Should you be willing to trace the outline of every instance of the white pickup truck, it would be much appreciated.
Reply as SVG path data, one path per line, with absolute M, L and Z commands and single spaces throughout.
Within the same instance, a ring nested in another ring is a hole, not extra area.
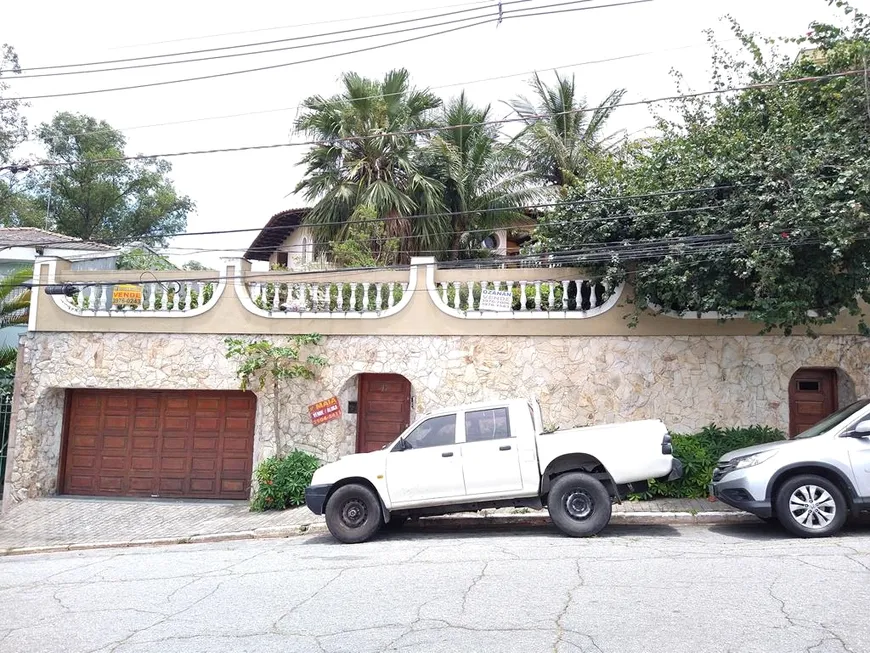
M 340 542 L 353 543 L 369 540 L 383 525 L 402 524 L 407 518 L 500 507 L 530 507 L 539 509 L 546 505 L 553 522 L 568 536 L 591 536 L 604 529 L 611 517 L 612 502 L 628 492 L 645 490 L 649 479 L 672 480 L 682 475 L 682 464 L 672 456 L 671 438 L 663 422 L 653 420 L 544 432 L 539 402 L 518 399 L 448 408 L 422 416 L 391 444 L 378 451 L 347 456 L 318 469 L 305 493 L 306 506 L 316 514 L 325 514 L 329 530 Z

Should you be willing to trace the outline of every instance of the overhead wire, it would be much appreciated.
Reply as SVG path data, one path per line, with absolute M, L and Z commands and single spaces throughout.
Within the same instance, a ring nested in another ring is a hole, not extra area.
M 493 0 L 478 0 L 478 1 L 439 6 L 432 6 L 404 11 L 340 18 L 288 25 L 274 26 L 229 32 L 200 35 L 143 43 L 134 43 L 112 48 L 116 50 L 145 47 L 191 41 L 204 40 L 223 37 L 299 28 L 327 24 L 333 24 L 396 16 L 435 10 L 440 10 L 486 4 L 491 4 Z
M 864 68 L 834 73 L 767 82 L 762 82 L 730 87 L 621 102 L 593 107 L 586 107 L 559 112 L 533 114 L 520 117 L 498 119 L 453 125 L 443 125 L 367 135 L 347 136 L 331 141 L 317 140 L 297 141 L 225 148 L 213 148 L 175 152 L 100 158 L 72 161 L 44 161 L 26 164 L 25 168 L 42 167 L 59 167 L 88 164 L 212 154 L 277 149 L 292 147 L 335 145 L 346 142 L 358 142 L 392 136 L 406 136 L 421 135 L 468 128 L 499 125 L 547 119 L 565 115 L 593 112 L 603 109 L 612 109 L 674 101 L 752 90 L 792 86 L 797 84 L 818 82 L 864 74 Z M 0 170 L 11 169 L 10 165 L 0 166 Z M 646 2 L 652 0 L 632 0 L 636 2 Z
M 654 0 L 625 0 L 608 4 L 551 11 L 538 11 L 531 13 L 518 13 L 531 10 L 514 10 L 475 22 L 456 26 L 451 28 L 387 43 L 336 53 L 327 54 L 306 59 L 241 70 L 227 71 L 198 76 L 115 87 L 26 96 L 18 96 L 0 101 L 27 101 L 41 99 L 87 95 L 147 88 L 221 78 L 283 68 L 377 50 L 446 34 L 487 24 L 518 18 L 528 18 L 596 9 L 601 9 L 652 2 Z
M 304 48 L 331 45 L 358 40 L 386 36 L 475 20 L 484 16 L 473 16 L 437 23 L 393 30 L 377 33 L 285 47 L 217 55 L 172 61 L 162 61 L 118 67 L 66 71 L 65 69 L 119 63 L 125 63 L 218 52 L 332 36 L 436 19 L 469 12 L 493 9 L 497 9 L 498 3 L 490 3 L 489 6 L 450 12 L 367 27 L 360 27 L 332 32 L 300 36 L 248 44 L 241 44 L 176 53 L 170 53 L 86 63 L 25 68 L 21 70 L 53 70 L 64 69 L 57 72 L 30 74 L 26 72 L 16 75 L 9 81 L 48 77 L 132 70 L 160 66 L 190 63 L 280 52 Z M 573 0 L 569 2 L 537 7 L 543 8 L 591 2 L 594 0 Z M 508 5 L 532 2 L 534 0 L 512 0 L 501 4 Z M 8 70 L 0 72 L 12 72 Z
M 429 91 L 477 84 L 532 75 L 544 70 L 568 70 L 590 65 L 595 65 L 672 52 L 709 46 L 710 42 L 705 42 L 639 52 L 554 66 L 541 66 L 535 69 L 484 78 L 435 85 L 427 87 Z M 110 127 L 64 135 L 64 137 L 78 137 L 111 131 L 126 132 L 138 130 L 244 117 L 300 110 L 306 108 L 302 103 L 291 106 L 213 116 L 209 116 L 116 128 Z M 401 95 L 405 91 L 354 98 L 358 101 L 390 97 Z M 713 45 L 739 40 L 734 38 L 714 41 Z M 40 142 L 41 138 L 30 138 L 23 142 Z
M 589 248 L 609 244 L 612 249 L 594 256 L 585 253 L 585 248 L 552 255 L 544 252 L 538 254 L 494 259 L 470 259 L 459 261 L 444 261 L 436 262 L 440 270 L 479 269 L 529 269 L 556 270 L 571 266 L 562 263 L 582 264 L 616 262 L 629 262 L 652 258 L 682 257 L 694 254 L 708 254 L 726 251 L 730 248 L 741 247 L 740 243 L 726 241 L 727 235 L 713 234 L 687 237 L 698 241 L 693 250 L 691 241 L 675 238 L 661 241 L 657 250 L 645 246 L 657 243 L 653 241 L 635 241 L 631 243 L 588 243 Z M 212 274 L 186 275 L 173 278 L 159 277 L 159 283 L 205 283 L 236 280 L 250 281 L 263 280 L 268 283 L 283 283 L 282 279 L 305 277 L 310 282 L 313 277 L 324 278 L 343 276 L 335 282 L 340 283 L 357 275 L 361 278 L 374 272 L 395 271 L 406 271 L 412 268 L 410 264 L 373 267 L 339 268 L 305 271 L 274 270 L 266 272 L 248 272 L 244 274 L 224 275 L 215 270 Z M 63 280 L 54 283 L 28 282 L 18 286 L 32 288 L 58 285 L 64 283 L 76 286 L 130 284 L 140 285 L 154 281 L 130 280 L 119 275 L 117 279 L 83 279 L 79 281 Z M 798 242 L 787 240 L 758 244 L 757 249 L 792 248 L 821 243 L 818 238 Z M 553 277 L 534 280 L 542 282 L 564 280 Z M 870 240 L 870 236 L 858 236 L 853 240 L 860 241 Z M 629 248 L 632 244 L 641 246 L 633 253 Z M 93 271 L 77 271 L 79 275 L 86 276 Z M 690 261 L 691 264 L 702 264 L 710 261 Z M 619 245 L 623 248 L 622 252 L 614 251 Z M 700 240 L 712 237 L 719 240 Z M 623 273 L 633 273 L 628 269 Z

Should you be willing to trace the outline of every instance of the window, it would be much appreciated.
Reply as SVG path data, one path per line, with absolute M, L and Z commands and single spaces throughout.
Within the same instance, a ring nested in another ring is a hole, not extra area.
M 455 414 L 432 417 L 415 428 L 405 439 L 405 449 L 417 449 L 450 445 L 455 444 L 455 430 L 456 418 Z
M 302 247 L 303 261 L 308 262 L 310 261 L 309 256 L 309 245 L 307 237 L 303 237 L 301 243 Z
M 469 412 L 465 413 L 466 442 L 476 442 L 510 438 L 510 427 L 507 407 L 494 409 Z
M 810 381 L 808 380 L 798 380 L 797 383 L 797 390 L 801 391 L 820 392 L 820 382 L 815 380 Z
M 276 259 L 276 264 L 285 268 L 288 267 L 288 252 L 278 252 Z

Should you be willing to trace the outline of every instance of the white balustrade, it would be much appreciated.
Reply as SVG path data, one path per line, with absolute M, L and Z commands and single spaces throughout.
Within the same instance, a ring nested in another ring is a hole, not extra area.
M 394 282 L 317 282 L 293 284 L 276 282 L 265 283 L 251 282 L 247 287 L 249 295 L 255 306 L 270 313 L 306 313 L 325 314 L 350 312 L 377 313 L 393 308 L 404 296 L 409 284 Z M 192 285 L 189 291 L 194 293 L 194 302 L 199 291 L 197 285 Z M 187 311 L 187 300 L 183 308 Z
M 519 289 L 519 307 L 510 311 L 514 313 L 562 313 L 567 314 L 586 313 L 596 308 L 596 313 L 601 312 L 601 308 L 613 295 L 609 286 L 594 280 L 576 279 L 574 280 L 532 280 L 479 282 L 467 281 L 437 281 L 433 290 L 432 298 L 448 308 L 464 313 L 480 313 L 480 304 L 475 299 L 475 294 L 488 289 L 505 290 L 513 296 L 515 289 Z M 569 299 L 572 284 L 575 299 L 573 309 Z M 461 292 L 467 292 L 467 302 L 461 299 Z M 452 287 L 453 299 L 449 298 Z
M 113 285 L 97 284 L 81 286 L 76 295 L 58 299 L 67 310 L 84 315 L 131 313 L 143 316 L 151 314 L 183 314 L 201 308 L 207 304 L 213 293 L 213 282 L 183 281 L 166 285 L 156 282 L 130 283 L 141 288 L 141 297 L 136 305 L 113 305 Z M 258 284 L 251 284 L 252 298 L 262 297 L 265 288 Z

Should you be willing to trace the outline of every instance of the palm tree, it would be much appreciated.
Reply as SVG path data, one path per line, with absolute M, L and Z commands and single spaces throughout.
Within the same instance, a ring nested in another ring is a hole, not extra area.
M 556 72 L 556 84 L 550 87 L 536 73 L 530 83 L 534 91 L 534 102 L 522 96 L 508 103 L 526 125 L 514 140 L 526 154 L 530 166 L 545 183 L 558 186 L 563 193 L 571 185 L 582 179 L 590 156 L 607 149 L 614 135 L 604 136 L 602 132 L 606 123 L 625 93 L 625 89 L 614 89 L 599 106 L 593 109 L 589 108 L 584 97 L 577 95 L 574 75 L 566 79 Z
M 0 328 L 19 325 L 26 325 L 28 322 L 31 291 L 25 288 L 25 283 L 33 278 L 33 269 L 24 267 L 16 269 L 4 277 L 0 278 Z
M 538 193 L 531 185 L 535 173 L 524 169 L 519 153 L 514 147 L 500 143 L 500 130 L 497 126 L 484 124 L 492 117 L 490 105 L 478 108 L 471 104 L 464 92 L 445 106 L 439 122 L 440 130 L 431 140 L 427 152 L 434 173 L 444 185 L 444 203 L 451 214 L 449 258 L 456 259 L 463 244 L 471 248 L 476 247 L 488 234 L 484 231 L 523 223 L 528 219 L 520 206 L 536 198 Z
M 306 200 L 316 202 L 306 220 L 312 227 L 319 244 L 342 239 L 350 223 L 364 209 L 386 219 L 387 236 L 401 239 L 403 252 L 438 248 L 438 235 L 447 226 L 443 216 L 411 220 L 407 217 L 443 212 L 443 187 L 438 181 L 422 173 L 419 166 L 419 144 L 425 137 L 422 131 L 432 126 L 431 114 L 442 102 L 428 90 L 411 88 L 407 69 L 389 71 L 382 81 L 367 79 L 355 73 L 345 73 L 342 77 L 343 92 L 331 97 L 313 96 L 303 101 L 304 113 L 296 120 L 295 127 L 319 143 L 311 148 L 301 161 L 307 166 L 305 176 L 296 189 Z

